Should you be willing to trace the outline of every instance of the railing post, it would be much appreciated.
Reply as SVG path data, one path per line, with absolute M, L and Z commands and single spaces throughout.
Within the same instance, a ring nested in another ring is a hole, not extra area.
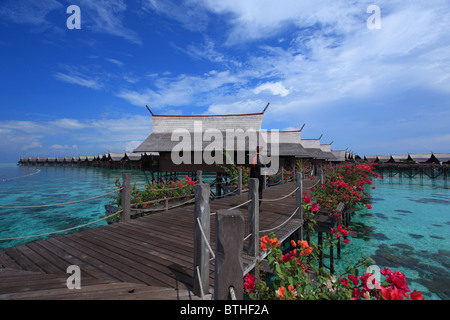
M 197 170 L 197 184 L 201 184 L 203 183 L 202 178 L 202 170 Z
M 319 185 L 321 188 L 324 182 L 324 179 L 323 170 L 321 167 L 318 171 L 318 175 Z
M 243 300 L 243 262 L 242 258 L 243 250 L 244 224 L 244 218 L 242 214 L 239 210 L 217 210 L 215 225 L 216 231 L 215 272 L 214 287 L 214 299 L 221 300 L 228 300 L 231 298 L 230 289 L 233 289 L 237 300 Z
M 249 188 L 248 199 L 252 201 L 248 204 L 248 232 L 250 236 L 248 240 L 248 250 L 247 254 L 251 256 L 257 256 L 259 247 L 259 180 L 256 178 L 250 178 L 248 181 Z
M 210 242 L 210 208 L 209 204 L 210 186 L 202 183 L 195 186 L 194 229 L 194 294 L 201 297 L 202 293 L 209 293 L 209 264 L 210 254 L 207 242 Z M 207 239 L 205 240 L 202 234 L 202 229 Z M 200 275 L 196 272 L 198 267 Z
M 298 188 L 296 192 L 296 208 L 298 208 L 296 215 L 298 218 L 303 220 L 302 204 L 303 198 L 303 177 L 302 172 L 298 172 L 296 175 L 296 187 Z M 299 234 L 298 235 L 301 240 L 303 240 L 303 223 L 302 226 L 299 230 Z
M 242 168 L 238 168 L 238 176 L 237 180 L 238 188 L 238 194 L 241 195 L 242 193 Z
M 121 222 L 122 222 L 126 223 L 130 221 L 130 215 L 131 209 L 130 205 L 131 199 L 131 174 L 129 173 L 123 173 L 122 177 L 123 181 L 122 186 L 123 187 L 122 194 L 122 209 L 123 211 L 121 217 Z

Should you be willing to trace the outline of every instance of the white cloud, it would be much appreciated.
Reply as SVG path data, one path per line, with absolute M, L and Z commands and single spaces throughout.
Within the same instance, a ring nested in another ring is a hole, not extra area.
M 62 154 L 68 151 L 69 155 L 97 153 L 119 151 L 129 151 L 134 148 L 151 133 L 151 117 L 138 115 L 125 115 L 120 118 L 110 119 L 106 118 L 98 120 L 81 120 L 64 118 L 50 121 L 0 121 L 0 147 L 8 154 L 19 154 L 23 156 L 50 156 L 55 152 Z
M 136 44 L 141 45 L 142 41 L 137 32 L 126 27 L 123 21 L 123 15 L 127 8 L 126 3 L 122 0 L 105 0 L 99 1 L 79 0 L 80 6 L 82 9 L 83 21 L 83 25 L 86 24 L 89 29 L 99 33 L 108 34 L 119 37 Z
M 37 141 L 30 142 L 32 143 L 22 145 L 21 148 L 22 151 L 27 151 L 31 149 L 36 149 L 41 148 L 43 147 L 41 143 L 38 141 Z
M 288 95 L 290 91 L 286 89 L 281 82 L 277 82 L 273 83 L 274 82 L 268 82 L 270 83 L 265 83 L 257 87 L 252 91 L 256 94 L 258 94 L 264 91 L 269 91 L 274 95 L 278 95 L 284 97 Z
M 85 76 L 78 73 L 76 74 L 65 74 L 60 72 L 56 72 L 54 75 L 55 78 L 62 81 L 72 84 L 74 84 L 94 89 L 98 89 L 102 87 L 101 83 L 96 79 L 90 79 Z

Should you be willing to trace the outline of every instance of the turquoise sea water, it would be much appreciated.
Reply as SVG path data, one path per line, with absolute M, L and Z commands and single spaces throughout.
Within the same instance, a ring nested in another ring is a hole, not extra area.
M 77 201 L 101 195 L 112 191 L 117 178 L 122 179 L 122 172 L 132 172 L 132 185 L 135 181 L 138 186 L 144 185 L 145 178 L 140 171 L 127 171 L 85 167 L 55 167 L 51 166 L 21 167 L 14 164 L 0 164 L 0 206 L 34 206 L 56 204 Z M 99 220 L 105 213 L 104 205 L 112 199 L 106 196 L 100 198 L 62 206 L 22 209 L 0 209 L 0 239 L 21 237 L 63 230 Z M 38 238 L 29 238 L 6 241 L 0 241 L 0 249 L 44 238 Z M 104 220 L 84 228 L 90 228 L 106 224 Z
M 386 268 L 399 271 L 405 274 L 410 289 L 421 291 L 425 299 L 442 300 L 450 299 L 450 188 L 448 182 L 443 179 L 386 177 L 382 179 L 374 179 L 373 183 L 374 189 L 369 189 L 372 197 L 370 202 L 372 209 L 365 208 L 361 211 L 356 213 L 352 219 L 350 225 L 358 234 L 358 238 L 351 238 L 349 243 L 342 252 L 348 251 L 351 262 L 357 257 L 366 257 L 370 256 L 381 269 Z M 343 253 L 337 263 L 341 266 L 346 265 L 347 255 Z
M 375 179 L 372 185 L 377 189 L 370 189 L 372 209 L 364 209 L 354 215 L 350 226 L 359 233 L 357 238 L 351 238 L 350 244 L 343 246 L 341 259 L 335 259 L 337 269 L 347 264 L 346 250 L 351 261 L 358 257 L 372 257 L 380 268 L 388 268 L 405 273 L 410 290 L 422 291 L 425 299 L 450 299 L 450 213 L 450 188 L 447 181 L 442 179 L 414 178 L 386 178 Z M 113 188 L 115 180 L 122 177 L 122 173 L 130 171 L 83 167 L 20 167 L 14 164 L 0 164 L 0 206 L 34 206 L 76 201 L 110 192 Z M 100 219 L 105 212 L 104 206 L 110 200 L 107 196 L 83 202 L 64 206 L 26 209 L 0 209 L 0 239 L 46 233 L 70 228 Z M 44 237 L 4 241 L 0 241 L 0 248 L 4 248 L 44 238 Z M 132 181 L 139 186 L 145 183 L 145 178 L 140 171 L 132 171 Z M 95 227 L 107 223 L 103 221 L 85 228 Z

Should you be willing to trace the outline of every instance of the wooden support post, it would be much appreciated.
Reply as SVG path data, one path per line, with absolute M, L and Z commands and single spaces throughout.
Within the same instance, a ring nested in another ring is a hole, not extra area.
M 122 195 L 122 209 L 123 211 L 121 215 L 121 222 L 122 222 L 126 223 L 130 221 L 131 209 L 130 205 L 131 201 L 131 174 L 129 173 L 123 173 L 122 177 L 123 179 L 122 188 L 123 186 Z
M 202 170 L 197 170 L 197 184 L 201 184 L 203 183 L 202 178 Z
M 230 289 L 232 289 L 237 300 L 243 300 L 243 262 L 242 258 L 243 250 L 244 224 L 244 218 L 242 214 L 239 210 L 218 210 L 216 214 L 216 219 L 215 223 L 216 233 L 215 273 L 214 284 L 214 299 L 221 300 L 227 300 L 231 299 Z
M 210 186 L 207 184 L 197 184 L 194 189 L 195 195 L 194 220 L 194 294 L 201 297 L 202 293 L 208 294 L 209 290 L 209 268 L 210 252 L 208 247 L 210 239 L 210 208 L 209 204 Z M 207 238 L 203 237 L 203 233 Z M 199 272 L 196 271 L 198 267 Z
M 302 204 L 303 198 L 303 176 L 301 172 L 296 173 L 296 187 L 298 187 L 298 188 L 296 192 L 296 208 L 299 208 L 296 214 L 296 217 L 303 220 Z M 299 229 L 298 234 L 299 239 L 303 240 L 303 224 L 302 223 L 302 227 Z
M 168 212 L 166 211 L 168 211 L 169 203 L 167 196 L 165 199 L 164 211 Z
M 318 175 L 319 185 L 321 188 L 324 183 L 324 179 L 323 170 L 321 167 L 318 171 Z
M 259 183 L 258 179 L 254 178 L 250 178 L 248 181 L 249 188 L 248 199 L 252 201 L 248 204 L 248 232 L 250 236 L 248 240 L 248 250 L 247 254 L 255 257 L 258 255 L 259 243 Z
M 282 167 L 280 168 L 281 172 L 281 176 L 282 184 L 286 183 L 285 182 L 284 173 L 284 168 Z
M 241 195 L 242 193 L 242 168 L 238 168 L 238 176 L 237 180 L 238 188 L 238 194 Z
M 319 256 L 319 268 L 323 268 L 323 234 L 322 232 L 318 232 L 318 238 Z
M 340 236 L 337 240 L 337 254 L 338 260 L 341 256 L 341 243 L 340 239 L 341 241 Z
M 330 245 L 330 274 L 334 274 L 334 254 L 333 245 Z M 331 240 L 332 235 L 330 234 L 328 234 L 329 241 L 330 240 Z

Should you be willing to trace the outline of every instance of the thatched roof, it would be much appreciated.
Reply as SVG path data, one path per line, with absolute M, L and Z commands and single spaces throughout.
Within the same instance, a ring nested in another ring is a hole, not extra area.
M 450 153 L 433 153 L 432 155 L 440 162 L 445 163 L 450 163 Z
M 125 153 L 109 153 L 107 158 L 112 161 L 120 161 L 125 157 Z
M 397 155 L 391 155 L 391 160 L 396 163 L 398 163 L 406 161 L 408 159 L 408 155 L 401 155 L 395 154 Z
M 432 155 L 431 153 L 427 154 L 411 154 L 410 152 L 409 156 L 409 160 L 410 159 L 418 163 L 424 163 L 428 161 L 430 159 Z
M 370 162 L 372 162 L 376 161 L 377 157 L 376 155 L 366 155 L 365 154 L 364 159 Z
M 376 161 L 381 162 L 388 162 L 390 160 L 390 156 L 384 155 L 377 155 Z
M 334 156 L 330 151 L 326 151 L 322 150 L 320 142 L 320 139 L 301 139 L 300 144 L 305 148 L 312 158 L 326 160 L 335 160 Z
M 332 150 L 331 153 L 335 156 L 335 160 L 332 161 L 334 161 L 341 162 L 346 161 L 346 150 Z

